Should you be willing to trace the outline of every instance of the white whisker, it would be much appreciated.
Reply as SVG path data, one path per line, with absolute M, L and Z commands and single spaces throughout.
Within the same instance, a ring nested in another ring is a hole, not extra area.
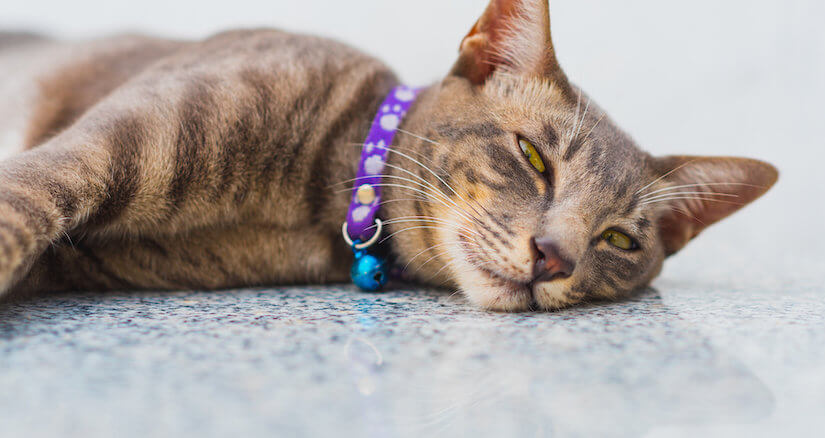
M 437 174 L 419 162 L 412 160 L 414 161 L 435 176 L 457 196 L 472 209 L 473 209 L 476 214 L 482 215 L 479 209 L 485 212 L 487 215 L 492 216 L 492 214 L 482 205 L 476 199 L 469 199 L 469 200 L 460 194 Z M 426 137 L 398 128 L 398 131 L 434 145 L 446 148 L 446 146 Z M 459 207 L 463 211 L 468 214 L 463 208 Z M 405 154 L 398 153 L 403 156 Z M 394 151 L 391 148 L 390 151 Z M 406 157 L 410 159 L 412 158 Z
M 694 215 L 692 214 L 688 211 L 680 207 L 675 206 L 671 205 L 669 209 L 677 212 L 702 224 L 706 226 L 706 224 Z
M 380 175 L 374 175 L 354 178 L 337 184 L 340 185 L 340 184 L 374 177 L 378 177 L 392 179 L 396 179 L 411 183 L 426 189 L 432 188 L 433 192 L 427 192 L 437 196 L 446 201 L 452 203 L 456 208 L 460 209 L 470 216 L 470 213 L 465 211 L 459 206 L 442 191 L 425 180 L 421 179 L 428 185 L 425 185 L 417 181 L 407 178 L 395 175 L 382 174 Z M 380 184 L 372 184 L 372 186 L 380 186 Z M 411 175 L 418 177 L 410 172 Z M 478 219 L 474 217 L 471 219 Z
M 461 230 L 484 237 L 481 233 L 455 222 L 436 218 L 418 217 L 402 217 L 388 220 L 383 222 L 384 225 L 399 223 L 419 222 L 422 223 L 437 223 L 454 226 L 459 229 L 458 231 L 462 231 Z M 378 225 L 373 225 L 367 228 L 376 228 Z
M 423 168 L 428 171 L 453 192 L 457 196 L 468 205 L 472 207 L 472 204 L 435 172 L 428 167 L 411 157 L 402 153 L 389 148 L 387 148 L 390 152 L 394 152 L 411 160 Z M 446 146 L 427 138 L 405 130 L 398 128 L 396 129 L 400 132 L 421 140 L 441 147 L 446 149 Z
M 430 193 L 417 188 L 401 184 L 387 183 L 380 183 L 378 184 L 373 184 L 372 187 L 394 187 L 407 189 L 428 196 Z M 467 216 L 456 210 L 451 206 L 439 198 L 430 198 L 440 203 L 449 210 L 453 211 L 467 220 L 472 223 L 475 219 Z M 346 191 L 350 191 L 348 190 L 342 190 L 337 192 Z
M 421 255 L 428 251 L 430 251 L 438 247 L 439 247 L 452 244 L 452 242 L 444 242 L 440 244 L 433 245 L 422 250 L 416 254 L 407 262 L 402 270 L 402 271 L 406 271 L 406 270 L 413 261 Z
M 431 280 L 436 277 L 445 269 L 449 267 L 453 267 L 459 261 L 455 260 L 451 260 L 443 266 L 437 271 L 432 275 L 430 276 L 428 280 Z M 471 264 L 471 268 L 463 270 L 462 272 L 473 272 L 473 270 L 477 270 L 482 267 L 486 266 L 495 262 L 494 260 L 488 260 L 479 264 Z
M 402 171 L 411 175 L 419 179 L 442 195 L 445 199 L 449 200 L 454 206 L 467 214 L 474 217 L 472 218 L 478 221 L 478 217 L 471 214 L 462 208 L 446 194 L 440 189 L 422 177 L 401 167 L 386 163 L 386 166 Z M 475 212 L 478 213 L 478 211 Z
M 585 107 L 585 109 L 581 118 L 578 124 L 578 127 L 574 136 L 574 139 L 578 137 L 587 115 L 588 110 L 591 103 L 592 99 L 588 98 L 588 101 Z
M 662 199 L 658 199 L 641 203 L 640 205 L 643 206 L 657 203 L 666 202 L 674 200 L 694 200 L 725 203 L 736 205 L 742 205 L 744 204 L 735 202 L 712 198 L 706 198 L 695 196 L 686 196 L 680 197 L 675 197 Z
M 578 92 L 576 111 L 574 118 L 574 126 L 575 128 L 575 123 L 577 123 L 579 119 L 581 98 L 581 89 L 579 89 Z M 574 139 L 574 134 L 575 130 L 574 128 L 571 132 L 570 138 L 568 142 L 568 144 L 572 143 Z
M 649 201 L 672 196 L 691 195 L 715 196 L 732 197 L 739 197 L 738 195 L 725 193 L 715 192 L 693 191 L 678 191 L 676 192 L 672 192 L 659 194 L 659 195 L 642 198 L 639 200 L 645 201 Z
M 744 186 L 760 188 L 762 187 L 760 186 L 745 183 L 727 182 L 715 182 L 713 183 L 702 183 L 686 184 L 668 187 L 656 190 L 645 194 L 640 197 L 640 199 L 643 199 L 657 193 L 666 191 L 670 191 L 683 188 L 700 187 L 721 185 Z
M 381 240 L 379 243 L 382 243 L 396 235 L 403 232 L 416 229 L 430 229 L 443 230 L 444 228 L 439 226 L 423 225 L 415 226 L 405 228 L 401 230 L 394 232 Z
M 471 204 L 439 175 L 433 170 L 416 159 L 400 151 L 387 147 L 383 147 L 383 149 L 399 155 L 408 159 L 427 171 L 434 176 L 451 191 L 462 200 L 469 205 Z M 422 140 L 444 147 L 444 146 L 434 141 L 399 128 L 397 128 L 398 131 Z M 469 215 L 470 213 L 460 207 L 457 207 Z
M 402 202 L 417 201 L 431 203 L 435 203 L 437 202 L 421 197 L 417 197 L 413 198 L 402 198 L 386 200 L 379 203 L 379 206 L 396 202 Z
M 419 272 L 422 268 L 432 261 L 441 256 L 448 254 L 451 250 L 452 249 L 448 249 L 446 250 L 438 253 L 434 255 L 428 259 L 423 263 L 416 268 L 415 272 Z
M 603 113 L 602 115 L 588 132 L 585 136 L 581 143 L 586 142 L 589 137 L 595 129 L 606 116 L 606 113 Z
M 638 194 L 654 184 L 669 176 L 669 175 L 696 161 L 695 159 L 686 162 L 680 165 L 668 172 L 662 175 L 651 182 L 637 191 L 636 194 Z

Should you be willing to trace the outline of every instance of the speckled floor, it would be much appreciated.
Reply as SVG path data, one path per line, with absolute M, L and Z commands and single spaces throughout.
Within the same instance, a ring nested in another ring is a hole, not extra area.
M 695 279 L 692 270 L 714 260 L 687 262 L 633 299 L 619 303 L 599 303 L 555 313 L 497 314 L 471 309 L 461 298 L 439 291 L 397 291 L 381 294 L 363 294 L 350 287 L 265 289 L 212 292 L 77 294 L 0 308 L 0 436 L 42 437 L 255 436 L 758 436 L 819 435 L 825 428 L 825 306 L 816 270 L 796 276 L 793 290 L 781 289 L 758 275 L 750 258 L 733 256 L 720 249 L 714 252 L 751 280 L 719 284 L 726 291 L 709 290 L 711 282 Z

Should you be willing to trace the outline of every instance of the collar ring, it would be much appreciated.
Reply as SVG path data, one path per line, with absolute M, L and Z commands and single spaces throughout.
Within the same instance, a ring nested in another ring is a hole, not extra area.
M 347 221 L 343 222 L 342 227 L 342 231 L 343 237 L 346 243 L 351 247 L 357 250 L 365 249 L 373 245 L 377 241 L 381 234 L 383 226 L 382 220 L 375 218 L 375 223 L 374 227 L 377 228 L 372 237 L 368 240 L 364 242 L 354 243 L 350 237 L 348 233 Z

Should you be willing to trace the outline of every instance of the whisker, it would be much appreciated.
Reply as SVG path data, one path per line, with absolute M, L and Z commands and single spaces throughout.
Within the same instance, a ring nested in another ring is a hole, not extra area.
M 437 195 L 445 201 L 452 203 L 456 208 L 461 209 L 459 206 L 442 191 L 425 180 L 410 172 L 407 173 L 417 177 L 426 183 L 427 185 L 421 183 L 407 178 L 395 175 L 386 174 L 366 176 L 353 178 L 336 184 L 334 185 L 340 185 L 359 180 L 377 177 L 392 179 L 396 179 L 415 184 L 425 189 L 433 188 L 432 194 Z M 379 186 L 379 184 L 372 184 L 372 186 Z M 471 213 L 465 211 L 468 215 Z M 389 165 L 393 167 L 398 167 L 396 166 Z M 473 219 L 477 219 L 474 216 Z
M 414 198 L 402 198 L 386 200 L 379 203 L 379 206 L 391 203 L 398 202 L 402 202 L 417 201 L 431 203 L 435 203 L 437 202 L 421 197 L 416 197 Z
M 417 267 L 415 271 L 415 272 L 419 272 L 422 268 L 432 261 L 439 257 L 449 253 L 452 249 L 448 249 L 446 250 L 441 252 L 434 255 L 428 259 L 422 264 Z
M 428 161 L 431 165 L 435 167 L 439 167 L 440 166 L 431 159 L 433 158 L 427 157 L 423 152 L 413 150 L 409 148 L 402 148 L 398 145 L 394 145 L 392 148 L 411 154 L 413 154 L 424 160 Z M 345 144 L 356 147 L 363 147 L 364 145 L 363 143 L 359 143 L 350 142 Z M 443 169 L 439 169 L 440 170 L 444 171 Z
M 467 214 L 472 216 L 471 214 L 462 208 L 446 194 L 439 188 L 422 177 L 406 169 L 387 163 L 386 162 L 386 166 L 402 171 L 411 175 L 419 179 L 442 195 L 445 199 L 449 200 L 455 207 L 461 210 Z M 474 219 L 478 220 L 478 216 L 474 216 Z M 475 212 L 478 213 L 478 211 Z
M 399 155 L 408 159 L 427 171 L 438 179 L 443 184 L 451 190 L 452 192 L 466 203 L 471 204 L 465 199 L 459 193 L 438 174 L 430 168 L 414 158 L 400 151 L 387 147 L 375 146 L 380 148 Z M 434 141 L 399 128 L 397 128 L 398 131 L 437 145 L 444 146 Z M 469 215 L 470 213 L 460 207 L 457 207 Z
M 385 163 L 388 167 L 396 169 L 409 174 L 422 181 L 430 188 L 440 195 L 435 198 L 440 203 L 470 222 L 475 227 L 477 222 L 481 223 L 479 218 L 459 205 L 449 197 L 439 188 L 430 182 L 418 175 L 406 169 L 393 165 L 389 163 Z M 488 215 L 492 215 L 488 210 L 475 200 L 472 202 L 460 194 L 440 175 L 432 169 L 409 155 L 396 149 L 387 147 L 377 146 L 378 147 L 401 156 L 413 162 L 431 174 L 477 214 L 481 214 L 477 207 L 484 211 Z M 445 147 L 444 145 L 433 140 L 406 130 L 398 128 L 398 131 L 431 144 Z M 455 206 L 454 208 L 448 206 L 438 197 L 442 197 Z M 410 187 L 406 187 L 409 189 L 427 196 L 428 194 Z M 419 188 L 424 186 L 412 181 L 407 181 L 415 183 Z
M 574 118 L 574 123 L 577 123 L 579 119 L 581 98 L 581 89 L 579 89 L 578 92 L 576 111 Z M 573 132 L 574 134 L 575 130 L 571 130 L 570 140 L 569 138 L 568 144 L 572 143 L 574 139 Z
M 417 188 L 401 184 L 387 183 L 380 183 L 378 184 L 372 184 L 372 186 L 377 187 L 394 187 L 408 189 L 427 196 L 429 193 Z M 437 201 L 447 208 L 448 210 L 453 211 L 469 221 L 471 223 L 475 221 L 475 218 L 468 217 L 454 209 L 454 208 L 439 198 L 431 198 Z M 337 193 L 348 191 L 352 191 L 348 189 L 341 190 L 335 192 Z
M 667 191 L 670 191 L 682 188 L 699 187 L 721 185 L 745 186 L 749 187 L 760 188 L 764 188 L 761 186 L 745 183 L 729 182 L 717 182 L 713 183 L 702 183 L 686 184 L 668 187 L 656 190 L 645 194 L 639 198 L 642 199 L 650 196 L 656 193 Z
M 410 159 L 435 176 L 441 182 L 447 187 L 457 196 L 466 203 L 471 206 L 473 205 L 466 199 L 462 196 L 450 185 L 443 179 L 433 171 L 426 166 L 410 157 L 400 152 L 395 151 L 392 149 L 388 149 L 389 151 L 397 153 Z M 426 142 L 446 148 L 446 146 L 427 138 L 405 130 L 400 128 L 396 128 L 400 132 L 409 135 Z
M 440 244 L 433 245 L 422 250 L 416 254 L 407 262 L 402 270 L 402 271 L 406 271 L 410 264 L 417 258 L 421 255 L 428 251 L 430 251 L 438 247 L 439 247 L 452 244 L 452 242 L 444 242 Z
M 704 226 L 708 226 L 704 222 L 699 219 L 694 215 L 684 209 L 680 207 L 674 206 L 670 206 L 669 209 L 677 212 L 681 214 L 698 222 Z
M 582 141 L 582 143 L 586 142 L 589 137 L 595 129 L 606 116 L 606 113 L 603 113 L 602 115 L 588 132 Z
M 585 109 L 581 118 L 578 124 L 578 129 L 577 127 L 576 132 L 573 138 L 578 138 L 579 135 L 582 127 L 586 118 L 589 107 L 591 103 L 592 99 L 588 98 L 588 101 L 585 107 Z
M 657 178 L 650 183 L 638 190 L 636 193 L 637 194 L 643 191 L 657 182 L 658 182 L 675 172 L 692 163 L 696 161 L 696 159 L 692 159 L 680 165 L 668 172 Z
M 744 203 L 740 203 L 736 202 L 728 201 L 712 198 L 707 198 L 691 196 L 685 196 L 683 197 L 676 197 L 661 199 L 650 201 L 644 202 L 640 204 L 641 206 L 658 203 L 674 200 L 694 200 L 716 202 L 725 203 L 735 205 L 744 205 Z
M 377 174 L 375 175 L 370 175 L 359 177 L 352 178 L 335 183 L 329 185 L 327 188 L 330 188 L 347 184 L 356 181 L 364 179 L 375 178 L 373 177 L 380 178 L 396 178 L 396 175 L 386 174 Z M 354 188 L 353 186 L 349 189 Z
M 478 215 L 482 215 L 479 209 L 485 212 L 488 216 L 492 216 L 492 213 L 475 199 L 469 200 L 461 195 L 451 186 L 438 175 L 430 169 L 418 162 L 414 160 L 413 161 L 427 170 L 435 176 L 457 196 L 472 209 Z M 400 128 L 397 128 L 398 131 L 434 145 L 446 148 L 444 145 L 426 137 L 414 133 Z M 460 207 L 459 208 L 467 214 L 471 214 Z M 398 154 L 404 156 L 403 152 Z M 394 150 L 390 149 L 390 151 L 395 152 Z
M 403 232 L 416 229 L 434 229 L 438 230 L 440 229 L 444 229 L 443 227 L 427 225 L 421 225 L 417 226 L 408 227 L 403 229 L 392 233 L 383 239 L 378 243 L 382 243 L 396 235 Z
M 676 192 L 663 193 L 658 195 L 641 198 L 639 199 L 645 201 L 653 200 L 665 197 L 673 196 L 686 195 L 703 195 L 712 196 L 735 197 L 739 197 L 738 195 L 718 192 L 691 191 L 678 191 Z
M 459 231 L 464 231 L 475 234 L 479 236 L 483 235 L 474 230 L 463 226 L 457 223 L 449 221 L 437 219 L 416 219 L 410 218 L 408 219 L 394 219 L 382 222 L 386 225 L 398 223 L 408 223 L 412 222 L 427 223 L 436 223 L 446 225 L 452 225 L 459 229 L 455 230 L 469 239 L 470 235 Z M 378 227 L 376 225 L 372 225 L 368 227 L 369 229 Z
M 433 274 L 428 277 L 427 281 L 430 281 L 438 276 L 442 271 L 448 267 L 453 266 L 457 263 L 457 260 L 450 260 L 446 263 L 439 269 Z
M 390 219 L 384 222 L 384 224 L 398 223 L 398 222 L 418 220 L 421 221 L 432 221 L 446 224 L 455 226 L 458 228 L 465 228 L 469 231 L 481 236 L 481 233 L 479 233 L 475 230 L 470 229 L 464 225 L 458 222 L 452 221 L 446 219 L 438 218 L 430 216 L 403 216 Z M 373 225 L 374 228 L 377 225 Z
M 428 282 L 429 281 L 436 277 L 445 269 L 449 267 L 453 267 L 459 260 L 451 260 L 443 266 L 441 268 L 428 278 Z M 471 269 L 467 269 L 461 272 L 473 272 L 473 269 L 478 269 L 482 267 L 486 266 L 494 262 L 493 260 L 489 260 L 479 264 L 473 264 Z

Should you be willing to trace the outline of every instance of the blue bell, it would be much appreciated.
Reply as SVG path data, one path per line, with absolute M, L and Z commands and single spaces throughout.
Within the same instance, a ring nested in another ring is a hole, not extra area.
M 363 250 L 354 250 L 355 259 L 350 272 L 352 281 L 364 291 L 373 292 L 378 291 L 387 283 L 389 276 L 389 265 L 383 258 L 370 254 Z

